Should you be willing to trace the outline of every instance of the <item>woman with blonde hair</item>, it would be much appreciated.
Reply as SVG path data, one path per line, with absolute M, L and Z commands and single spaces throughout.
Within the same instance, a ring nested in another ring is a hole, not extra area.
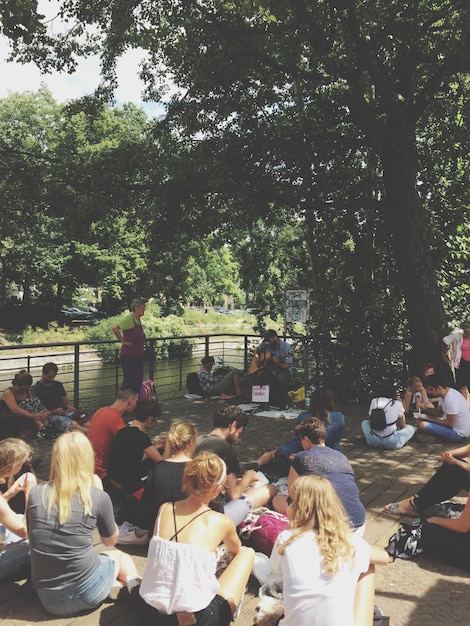
M 159 511 L 149 549 L 146 568 L 143 576 L 140 594 L 147 604 L 155 610 L 151 611 L 161 624 L 195 624 L 199 626 L 226 626 L 232 621 L 234 612 L 240 603 L 253 565 L 254 550 L 242 548 L 234 522 L 224 514 L 213 511 L 208 504 L 220 493 L 225 483 L 227 472 L 225 464 L 217 455 L 206 451 L 187 463 L 183 478 L 183 488 L 189 495 L 185 500 L 163 504 Z M 216 577 L 217 560 L 216 553 L 222 541 L 234 558 L 220 576 Z
M 8 438 L 0 441 L 0 484 L 7 484 L 7 490 L 0 495 L 0 531 L 2 535 L 0 541 L 3 545 L 0 549 L 0 581 L 5 578 L 25 564 L 29 563 L 29 544 L 26 540 L 27 534 L 23 516 L 16 513 L 10 508 L 8 501 L 20 492 L 24 492 L 26 503 L 31 488 L 36 484 L 35 476 L 30 473 L 23 474 L 14 482 L 14 476 L 20 471 L 24 464 L 30 460 L 32 452 L 30 446 L 21 439 L 13 438 Z
M 282 578 L 285 609 L 284 617 L 278 626 L 366 626 L 373 623 L 374 605 L 374 564 L 387 564 L 389 559 L 384 549 L 368 545 L 358 534 L 352 533 L 346 513 L 331 483 L 325 478 L 312 475 L 298 477 L 292 487 L 288 511 L 290 526 L 280 534 L 273 548 L 271 559 L 273 575 Z
M 173 502 L 181 500 L 188 496 L 183 489 L 183 475 L 188 461 L 193 457 L 196 446 L 197 430 L 194 424 L 188 421 L 174 420 L 165 438 L 170 450 L 170 456 L 155 464 L 151 470 L 147 479 L 144 483 L 144 490 L 140 501 L 134 500 L 132 505 L 128 505 L 120 518 L 128 520 L 121 523 L 118 543 L 127 545 L 132 544 L 144 544 L 148 542 L 148 536 L 153 530 L 159 508 L 165 502 Z
M 33 585 L 44 608 L 53 615 L 68 616 L 83 611 L 94 609 L 102 603 L 113 589 L 117 590 L 126 585 L 129 592 L 140 583 L 140 579 L 132 559 L 115 549 L 98 554 L 93 547 L 93 530 L 97 527 L 102 543 L 107 547 L 115 546 L 118 532 L 109 495 L 102 490 L 101 482 L 94 474 L 94 456 L 92 447 L 85 435 L 77 431 L 62 434 L 56 441 L 52 450 L 50 480 L 31 489 L 27 510 L 27 522 L 31 551 L 31 569 Z

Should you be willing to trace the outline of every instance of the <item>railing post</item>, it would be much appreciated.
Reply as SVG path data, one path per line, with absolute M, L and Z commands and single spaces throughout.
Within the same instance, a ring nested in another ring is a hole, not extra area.
M 307 391 L 309 385 L 309 381 L 308 354 L 308 338 L 304 337 L 302 340 L 303 354 L 303 368 L 304 372 L 303 379 L 305 390 Z
M 154 376 L 155 354 L 155 339 L 151 338 L 149 342 L 149 379 L 154 380 Z
M 74 405 L 77 409 L 79 407 L 80 375 L 80 356 L 79 345 L 77 342 L 74 346 Z
M 209 335 L 206 335 L 205 338 L 205 356 L 209 356 L 210 352 L 210 339 Z
M 116 348 L 115 353 L 115 395 L 116 397 L 119 385 L 119 350 L 120 349 Z
M 248 371 L 249 366 L 248 359 L 248 337 L 249 336 L 245 335 L 244 340 L 244 370 L 247 371 Z

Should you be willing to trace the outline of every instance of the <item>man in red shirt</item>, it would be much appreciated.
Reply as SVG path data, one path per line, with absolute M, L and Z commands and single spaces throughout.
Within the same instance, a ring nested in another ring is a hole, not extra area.
M 88 437 L 92 445 L 95 455 L 95 472 L 102 480 L 106 491 L 106 479 L 109 467 L 111 443 L 117 432 L 123 428 L 126 424 L 123 418 L 124 414 L 131 413 L 134 409 L 138 400 L 138 393 L 128 386 L 127 388 L 120 389 L 113 404 L 109 406 L 101 408 L 94 413 L 91 419 L 88 430 Z

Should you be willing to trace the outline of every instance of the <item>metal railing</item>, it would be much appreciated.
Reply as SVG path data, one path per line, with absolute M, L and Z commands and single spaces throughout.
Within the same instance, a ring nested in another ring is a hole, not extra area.
M 58 380 L 63 383 L 69 398 L 75 406 L 87 411 L 92 411 L 113 401 L 122 379 L 119 355 L 119 341 L 95 341 L 91 342 L 65 342 L 50 344 L 25 344 L 0 347 L 0 390 L 5 389 L 19 370 L 24 369 L 31 373 L 34 382 L 40 378 L 43 364 L 52 361 L 59 366 Z M 198 370 L 201 359 L 205 354 L 215 357 L 215 368 L 222 366 L 248 370 L 253 349 L 260 342 L 259 335 L 213 334 L 207 335 L 149 338 L 146 345 L 144 369 L 145 377 L 155 380 L 160 398 L 166 399 L 186 393 L 186 378 L 188 373 Z M 299 367 L 304 370 L 300 364 L 307 361 L 303 358 L 299 360 Z M 293 341 L 298 348 L 299 343 L 297 339 Z
M 21 369 L 29 370 L 34 381 L 39 380 L 44 363 L 51 361 L 59 366 L 58 380 L 63 383 L 69 398 L 75 406 L 89 412 L 113 402 L 122 379 L 119 355 L 119 341 L 96 341 L 90 342 L 64 342 L 60 343 L 0 346 L 0 391 L 9 386 L 14 375 Z M 379 346 L 375 345 L 373 355 L 377 354 L 377 362 L 365 357 L 361 363 L 351 360 L 338 341 L 330 339 L 326 342 L 306 336 L 287 336 L 286 340 L 292 345 L 294 356 L 294 385 L 328 385 L 338 397 L 352 401 L 358 399 L 360 390 L 367 396 L 371 387 L 386 372 L 394 371 L 397 381 L 404 378 L 406 357 L 406 341 L 398 339 L 390 339 L 379 357 Z M 222 366 L 234 367 L 246 371 L 249 367 L 254 347 L 260 343 L 259 335 L 237 334 L 206 334 L 153 338 L 147 339 L 144 371 L 146 378 L 152 378 L 155 382 L 161 399 L 174 398 L 186 393 L 186 378 L 188 373 L 198 370 L 201 358 L 209 354 L 215 358 L 215 368 Z M 350 396 L 355 390 L 359 390 L 356 397 Z

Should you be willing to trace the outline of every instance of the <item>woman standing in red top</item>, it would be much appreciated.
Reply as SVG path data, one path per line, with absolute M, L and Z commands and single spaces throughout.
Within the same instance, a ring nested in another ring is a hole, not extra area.
M 113 332 L 121 343 L 121 361 L 123 373 L 123 381 L 121 387 L 131 387 L 139 394 L 144 375 L 144 351 L 146 336 L 142 328 L 141 319 L 145 312 L 146 304 L 143 300 L 135 299 L 131 302 L 130 313 L 123 316 L 119 322 L 112 327 Z

